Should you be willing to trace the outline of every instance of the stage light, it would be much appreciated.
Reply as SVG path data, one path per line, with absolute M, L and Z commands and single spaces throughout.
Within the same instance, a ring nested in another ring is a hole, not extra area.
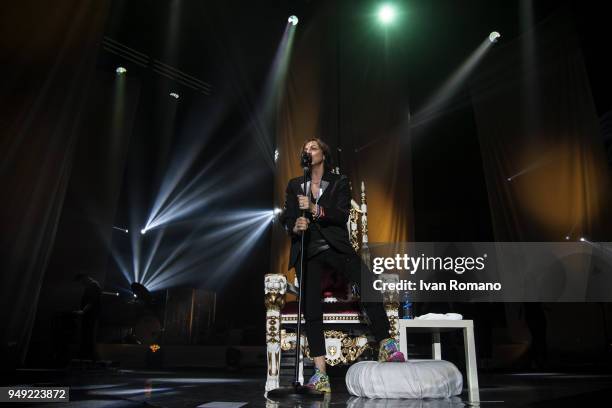
M 570 236 L 568 234 L 565 238 L 566 240 L 570 240 Z
M 146 229 L 141 229 L 140 232 L 143 236 L 146 232 Z
M 275 208 L 274 211 L 274 215 L 278 215 L 282 213 L 284 211 L 280 208 Z
M 587 240 L 583 237 L 580 237 L 580 242 L 584 242 Z
M 279 153 L 278 149 L 275 149 L 274 156 L 274 160 L 275 164 L 277 162 L 279 157 Z
M 232 275 L 242 262 L 248 258 L 253 247 L 259 242 L 274 220 L 274 208 L 263 210 L 243 210 L 217 214 L 207 222 L 201 225 L 201 229 L 195 229 L 192 235 L 185 238 L 170 254 L 165 256 L 162 264 L 156 267 L 147 277 L 143 283 L 150 291 L 155 291 L 179 284 L 197 272 L 204 261 L 210 266 L 211 272 L 208 277 L 220 285 L 223 280 Z M 194 247 L 207 247 L 206 251 L 190 253 L 189 248 Z
M 495 31 L 492 31 L 489 36 L 489 40 L 491 43 L 495 43 L 501 36 L 499 32 Z
M 296 26 L 297 25 L 299 20 L 298 20 L 297 16 L 293 15 L 292 15 L 288 18 L 288 22 L 294 26 Z
M 508 179 L 507 177 L 507 181 L 510 181 L 508 182 L 512 181 L 512 179 L 510 176 Z
M 113 229 L 126 233 L 130 232 L 127 230 L 129 229 L 119 228 L 121 227 L 112 226 Z
M 180 198 L 178 195 L 145 226 L 145 230 L 147 231 L 172 223 L 190 216 L 205 206 L 216 200 L 220 197 L 230 195 L 239 190 L 249 183 L 251 179 L 243 178 L 226 187 L 218 187 L 222 182 L 222 178 L 211 178 L 209 182 L 205 183 L 201 183 L 197 189 L 186 190 L 182 190 Z M 260 169 L 253 169 L 249 175 L 254 178 L 260 173 Z
M 379 8 L 378 13 L 378 18 L 380 22 L 386 25 L 392 23 L 395 19 L 396 15 L 396 11 L 394 7 L 392 5 L 388 4 L 384 4 Z
M 468 57 L 435 92 L 426 102 L 422 108 L 418 109 L 414 115 L 409 114 L 407 118 L 410 127 L 413 128 L 427 123 L 433 119 L 445 114 L 450 109 L 448 105 L 455 95 L 463 89 L 469 77 L 486 54 L 492 45 L 486 36 L 478 46 Z M 511 182 L 517 175 L 513 175 L 509 177 Z
M 179 94 L 175 92 L 171 92 L 169 95 L 174 98 L 177 99 L 179 99 Z
M 133 277 L 131 272 L 128 268 L 123 258 L 119 253 L 116 248 L 115 248 L 109 244 L 107 249 L 110 251 L 113 260 L 123 276 L 129 284 L 133 281 Z
M 120 66 L 116 68 L 116 73 L 121 75 L 127 73 L 127 69 L 121 66 Z

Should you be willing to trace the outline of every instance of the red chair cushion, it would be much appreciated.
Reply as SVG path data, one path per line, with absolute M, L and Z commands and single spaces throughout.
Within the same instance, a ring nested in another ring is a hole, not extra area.
M 337 271 L 329 270 L 324 270 L 321 278 L 322 298 L 334 297 L 338 299 L 346 299 L 350 296 L 349 289 L 349 282 L 345 277 L 343 273 Z
M 350 301 L 348 302 L 339 302 L 331 303 L 323 302 L 323 313 L 331 313 L 340 314 L 344 313 L 348 314 L 361 313 L 360 303 L 356 301 Z M 280 314 L 297 314 L 297 302 L 288 302 L 282 310 Z

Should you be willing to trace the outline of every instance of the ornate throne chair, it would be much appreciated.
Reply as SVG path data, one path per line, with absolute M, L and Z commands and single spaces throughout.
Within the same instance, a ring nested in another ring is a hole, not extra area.
M 363 332 L 363 326 L 366 322 L 366 317 L 360 309 L 358 297 L 342 275 L 329 271 L 324 273 L 322 285 L 323 321 L 327 327 L 324 332 L 327 364 L 332 366 L 340 364 L 350 364 L 357 360 L 369 346 L 367 337 Z M 296 340 L 295 326 L 297 322 L 297 301 L 286 302 L 285 296 L 293 285 L 288 284 L 285 274 L 266 274 L 264 280 L 266 319 L 267 366 L 267 378 L 265 390 L 268 391 L 279 387 L 281 352 L 295 350 Z M 352 244 L 356 251 L 367 250 L 368 239 L 366 195 L 364 182 L 361 182 L 361 205 L 351 199 L 351 209 L 347 226 Z M 399 304 L 397 291 L 383 292 L 383 302 L 390 324 L 390 337 L 398 338 L 397 322 Z M 303 384 L 303 356 L 310 357 L 306 336 L 302 334 L 301 339 L 301 349 L 299 366 L 300 380 Z M 397 275 L 381 275 L 381 279 L 398 280 Z

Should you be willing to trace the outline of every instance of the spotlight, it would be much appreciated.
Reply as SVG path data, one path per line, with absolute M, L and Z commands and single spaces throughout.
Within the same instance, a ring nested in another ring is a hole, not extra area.
M 489 36 L 489 40 L 491 43 L 495 43 L 501 36 L 499 32 L 495 31 L 492 31 Z
M 121 66 L 120 66 L 116 68 L 116 73 L 121 75 L 127 73 L 127 69 Z
M 288 22 L 295 26 L 297 25 L 299 20 L 298 20 L 297 16 L 293 15 L 292 15 L 288 18 Z
M 508 182 L 512 181 L 512 179 L 510 176 L 508 179 L 507 177 L 507 181 L 510 181 Z
M 168 95 L 176 99 L 179 99 L 179 94 L 175 92 L 172 92 Z
M 392 5 L 388 4 L 384 4 L 379 8 L 378 13 L 378 18 L 380 22 L 386 25 L 392 23 L 395 19 L 396 15 L 396 11 L 394 7 Z
M 126 234 L 129 233 L 128 229 L 121 228 L 116 226 L 112 226 L 113 229 L 126 233 Z
M 279 153 L 278 149 L 275 149 L 274 156 L 274 162 L 276 163 L 279 157 Z
M 140 232 L 143 236 L 146 232 L 146 229 L 141 229 Z
M 280 208 L 275 208 L 274 211 L 274 215 L 278 215 L 282 213 L 284 211 Z
M 570 240 L 570 236 L 568 235 L 566 235 L 565 238 L 566 240 Z
M 150 304 L 152 300 L 152 296 L 148 289 L 143 285 L 137 282 L 133 282 L 131 285 L 131 288 L 134 298 L 138 298 L 138 299 L 146 304 Z
M 584 242 L 587 240 L 583 237 L 580 237 L 579 241 L 580 239 L 580 242 Z

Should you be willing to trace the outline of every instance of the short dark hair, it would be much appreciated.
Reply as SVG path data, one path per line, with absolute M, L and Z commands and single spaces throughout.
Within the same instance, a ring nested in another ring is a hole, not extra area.
M 300 158 L 307 144 L 314 141 L 319 145 L 325 157 L 324 164 L 325 169 L 329 170 L 333 170 L 333 159 L 330 147 L 323 140 L 319 138 L 312 138 L 305 140 L 302 146 L 300 153 Z

